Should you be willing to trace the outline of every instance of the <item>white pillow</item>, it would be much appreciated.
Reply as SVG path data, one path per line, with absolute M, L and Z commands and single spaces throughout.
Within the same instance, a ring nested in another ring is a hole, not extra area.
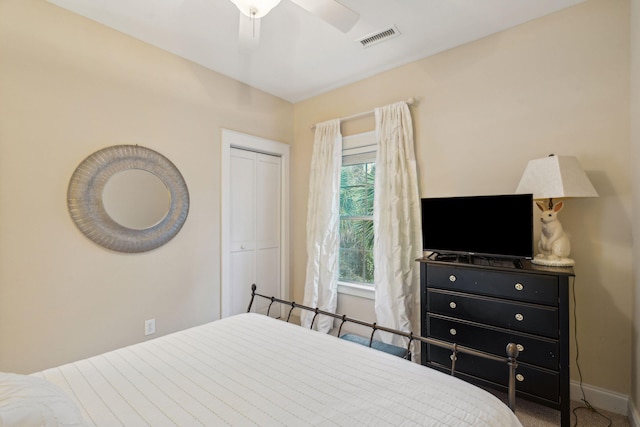
M 86 426 L 77 406 L 70 399 L 58 386 L 41 378 L 25 375 L 0 372 L 0 427 L 18 426 L 23 427 L 37 426 L 42 427 L 69 427 Z

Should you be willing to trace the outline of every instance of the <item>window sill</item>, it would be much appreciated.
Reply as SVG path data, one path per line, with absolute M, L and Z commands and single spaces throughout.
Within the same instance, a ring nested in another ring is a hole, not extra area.
M 375 298 L 375 290 L 373 286 L 356 284 L 357 283 L 342 282 L 338 282 L 338 293 L 374 300 Z

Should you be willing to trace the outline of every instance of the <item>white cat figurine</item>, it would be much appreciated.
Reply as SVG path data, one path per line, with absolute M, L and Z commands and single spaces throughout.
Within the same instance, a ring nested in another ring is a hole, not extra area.
M 542 223 L 541 234 L 538 246 L 539 253 L 537 257 L 553 260 L 562 260 L 567 259 L 570 253 L 570 240 L 557 217 L 557 214 L 563 209 L 563 202 L 558 202 L 551 208 L 546 207 L 542 202 L 535 203 L 542 212 L 540 219 Z

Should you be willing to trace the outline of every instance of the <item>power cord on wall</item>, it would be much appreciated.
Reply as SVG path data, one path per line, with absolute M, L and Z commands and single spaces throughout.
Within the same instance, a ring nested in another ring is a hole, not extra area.
M 612 420 L 600 412 L 587 401 L 583 387 L 583 382 L 582 375 L 579 363 L 579 352 L 577 334 L 577 316 L 576 314 L 577 310 L 575 285 L 575 278 L 574 276 L 572 293 L 574 309 L 573 311 L 574 323 L 574 337 L 576 349 L 576 365 L 579 376 L 579 384 L 582 395 L 581 401 L 583 402 L 585 406 L 581 406 L 575 407 L 572 411 L 574 415 L 575 419 L 574 427 L 578 425 L 578 421 L 577 410 L 585 409 L 595 413 L 607 420 L 607 427 L 612 426 Z

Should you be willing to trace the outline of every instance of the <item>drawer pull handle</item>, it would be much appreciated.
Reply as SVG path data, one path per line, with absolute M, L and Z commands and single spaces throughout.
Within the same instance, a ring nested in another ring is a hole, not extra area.
M 518 313 L 516 314 L 515 315 L 515 319 L 518 321 L 522 321 L 524 320 L 524 316 L 522 314 Z
M 455 275 L 450 275 L 449 278 L 450 282 L 455 282 L 457 279 Z
M 524 288 L 524 286 L 520 283 L 516 283 L 515 285 L 515 289 L 518 291 L 522 291 Z
M 523 352 L 525 349 L 523 345 L 521 344 L 517 344 L 517 348 L 519 352 Z
M 516 378 L 519 382 L 523 382 L 525 379 L 523 375 L 522 374 L 518 374 L 517 373 Z
M 450 332 L 451 335 L 456 335 L 457 333 L 456 329 L 452 328 L 451 328 L 449 332 Z
M 457 305 L 456 303 L 452 301 L 452 302 L 449 303 L 450 308 L 454 309 L 458 306 Z

